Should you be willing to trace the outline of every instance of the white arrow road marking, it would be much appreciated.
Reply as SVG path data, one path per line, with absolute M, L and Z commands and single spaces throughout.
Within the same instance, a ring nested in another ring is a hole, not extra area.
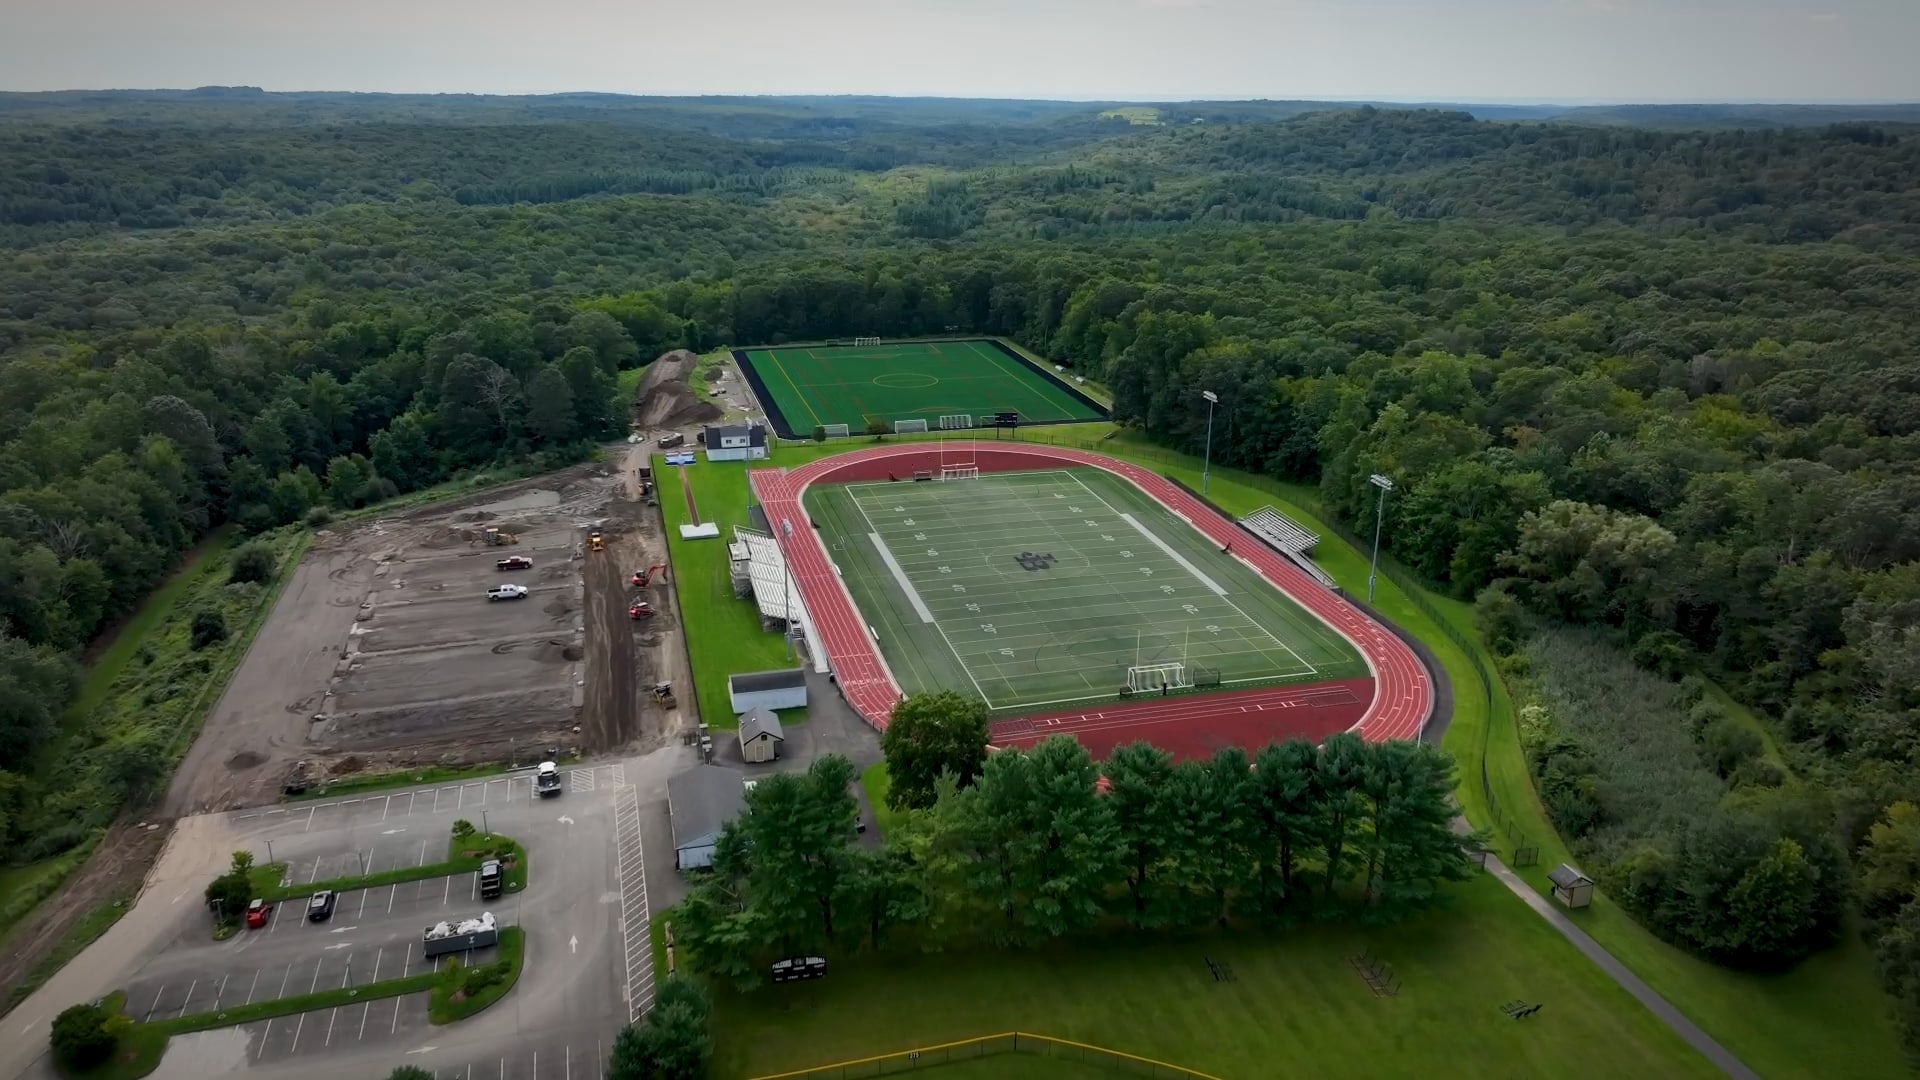
M 558 822 L 567 825 L 571 825 L 575 823 L 571 817 L 564 815 L 558 818 Z
M 570 951 L 577 954 L 577 950 L 578 940 L 577 936 L 570 936 Z
M 352 948 L 353 944 L 349 942 L 341 942 L 322 947 L 326 950 L 336 950 L 340 948 Z

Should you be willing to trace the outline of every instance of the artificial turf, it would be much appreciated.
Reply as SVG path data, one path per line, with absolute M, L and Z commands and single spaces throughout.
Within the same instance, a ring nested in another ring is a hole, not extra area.
M 1096 468 L 989 474 L 963 482 L 818 485 L 807 492 L 807 507 L 906 692 L 942 689 L 972 690 L 994 709 L 1027 709 L 1114 698 L 1132 666 L 1183 662 L 1189 677 L 1206 668 L 1217 673 L 1223 688 L 1365 676 L 1366 668 L 1351 644 L 1131 485 Z
M 805 438 L 818 426 L 844 424 L 856 435 L 876 419 L 891 432 L 894 421 L 922 419 L 937 430 L 942 416 L 969 415 L 982 425 L 995 413 L 1017 412 L 1025 424 L 1101 419 L 1101 408 L 990 341 L 897 342 L 874 346 L 807 346 L 745 350 L 737 354 L 782 434 Z

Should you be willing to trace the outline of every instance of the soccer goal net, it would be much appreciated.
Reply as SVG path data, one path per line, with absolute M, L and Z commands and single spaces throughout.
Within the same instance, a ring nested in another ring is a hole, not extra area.
M 974 427 L 974 417 L 970 414 L 951 414 L 939 416 L 939 427 L 943 430 L 950 430 L 969 429 Z
M 979 469 L 975 467 L 949 467 L 941 469 L 941 481 L 977 479 L 979 475 Z
M 925 433 L 929 431 L 928 421 L 924 419 L 895 420 L 894 428 L 895 434 L 916 433 Z
M 873 346 L 881 345 L 882 340 L 879 336 L 873 336 L 871 337 L 855 337 L 853 343 L 856 347 Z
M 850 424 L 827 424 L 822 426 L 825 438 L 850 438 Z
M 1186 673 L 1186 665 L 1182 663 L 1165 663 L 1129 667 L 1127 671 L 1127 689 L 1134 694 L 1163 689 L 1188 688 L 1192 684 Z

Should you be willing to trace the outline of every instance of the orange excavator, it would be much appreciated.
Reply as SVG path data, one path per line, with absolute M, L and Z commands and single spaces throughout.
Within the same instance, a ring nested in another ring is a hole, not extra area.
M 644 588 L 650 586 L 654 575 L 667 569 L 666 564 L 656 564 L 645 569 L 633 573 L 630 579 L 631 585 L 636 588 Z

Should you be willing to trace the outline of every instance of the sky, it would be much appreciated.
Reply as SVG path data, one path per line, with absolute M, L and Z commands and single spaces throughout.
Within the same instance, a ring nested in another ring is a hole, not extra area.
M 0 90 L 254 85 L 268 89 L 520 94 L 589 90 L 641 94 L 858 94 L 1137 100 L 1300 98 L 1470 102 L 1920 102 L 1920 0 L 673 0 L 0 0 Z

